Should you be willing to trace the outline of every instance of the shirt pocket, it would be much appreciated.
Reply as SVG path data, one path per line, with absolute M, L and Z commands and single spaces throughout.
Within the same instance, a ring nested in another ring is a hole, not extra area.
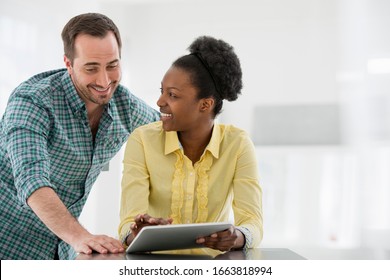
M 123 145 L 127 140 L 129 135 L 127 134 L 123 134 L 117 137 L 108 137 L 104 139 L 103 143 L 99 148 L 97 155 L 99 156 L 98 161 L 103 165 L 107 164 L 117 153 L 122 147 Z

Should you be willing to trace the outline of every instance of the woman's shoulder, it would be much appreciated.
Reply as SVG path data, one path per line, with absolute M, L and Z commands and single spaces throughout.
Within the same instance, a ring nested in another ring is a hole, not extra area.
M 248 137 L 248 133 L 244 130 L 240 128 L 230 124 L 217 124 L 216 126 L 220 133 L 222 135 L 225 137 L 237 137 L 239 136 Z
M 250 144 L 253 143 L 248 132 L 241 128 L 228 124 L 219 124 L 215 127 L 219 130 L 218 131 L 219 136 L 221 145 L 228 145 L 228 146 L 232 145 L 245 146 Z
M 135 131 L 131 134 L 139 135 L 143 137 L 145 136 L 149 137 L 157 135 L 162 133 L 163 129 L 162 128 L 162 122 L 160 121 L 155 121 L 157 122 L 152 122 L 148 124 L 140 126 L 134 130 Z

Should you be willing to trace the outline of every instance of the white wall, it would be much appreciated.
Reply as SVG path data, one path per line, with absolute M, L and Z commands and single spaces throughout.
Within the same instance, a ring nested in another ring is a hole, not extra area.
M 265 232 L 263 247 L 318 247 L 333 248 L 390 247 L 388 233 L 390 226 L 390 115 L 389 72 L 386 67 L 386 59 L 390 58 L 390 40 L 387 34 L 390 24 L 390 2 L 383 0 L 241 0 L 188 1 L 182 0 L 149 1 L 123 0 L 69 1 L 59 9 L 58 1 L 41 1 L 1 0 L 0 5 L 0 72 L 0 115 L 4 109 L 8 95 L 19 82 L 37 72 L 62 66 L 62 45 L 60 34 L 63 26 L 69 18 L 81 12 L 96 11 L 109 15 L 119 26 L 123 39 L 123 84 L 154 107 L 158 96 L 162 76 L 173 60 L 186 53 L 186 49 L 196 36 L 211 35 L 225 40 L 234 46 L 242 64 L 244 79 L 243 95 L 235 102 L 226 104 L 219 121 L 232 123 L 245 129 L 252 135 L 255 131 L 254 111 L 256 106 L 307 104 L 339 104 L 342 108 L 343 146 L 257 146 L 264 197 Z M 115 235 L 118 222 L 122 150 L 111 163 L 109 171 L 101 174 L 81 216 L 82 223 L 93 232 Z
M 129 81 L 132 89 L 146 97 L 153 105 L 158 95 L 161 79 L 166 70 L 176 57 L 188 53 L 186 49 L 195 37 L 202 35 L 209 35 L 224 39 L 234 46 L 242 64 L 244 75 L 244 89 L 238 101 L 232 104 L 226 104 L 222 120 L 239 126 L 251 132 L 252 126 L 253 106 L 257 104 L 304 103 L 331 102 L 338 101 L 339 97 L 335 75 L 339 61 L 338 10 L 336 1 L 309 0 L 289 1 L 282 0 L 270 1 L 254 1 L 250 0 L 238 1 L 225 1 L 154 1 L 150 4 L 136 4 L 123 7 L 110 5 L 110 10 L 114 11 L 122 26 L 122 34 L 128 47 L 124 61 L 129 67 Z M 240 110 L 240 118 L 235 118 L 238 107 Z

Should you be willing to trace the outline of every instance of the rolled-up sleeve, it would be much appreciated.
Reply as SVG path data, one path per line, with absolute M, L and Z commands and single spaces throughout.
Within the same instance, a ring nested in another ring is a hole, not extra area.
M 13 167 L 13 174 L 18 197 L 21 203 L 26 205 L 27 198 L 36 190 L 41 187 L 46 186 L 52 187 L 50 183 L 50 163 L 47 148 L 47 139 L 49 131 L 50 122 L 49 117 L 46 111 L 33 103 L 32 101 L 25 98 L 19 97 L 12 100 L 8 106 L 8 110 L 5 116 L 6 119 L 4 123 L 8 125 L 4 126 L 6 138 L 8 155 Z

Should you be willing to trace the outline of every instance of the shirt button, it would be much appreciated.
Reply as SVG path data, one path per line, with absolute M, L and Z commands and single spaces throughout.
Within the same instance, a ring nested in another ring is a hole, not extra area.
M 193 172 L 190 172 L 190 176 L 193 176 Z
M 191 200 L 192 198 L 192 196 L 191 195 L 187 195 L 187 200 Z

